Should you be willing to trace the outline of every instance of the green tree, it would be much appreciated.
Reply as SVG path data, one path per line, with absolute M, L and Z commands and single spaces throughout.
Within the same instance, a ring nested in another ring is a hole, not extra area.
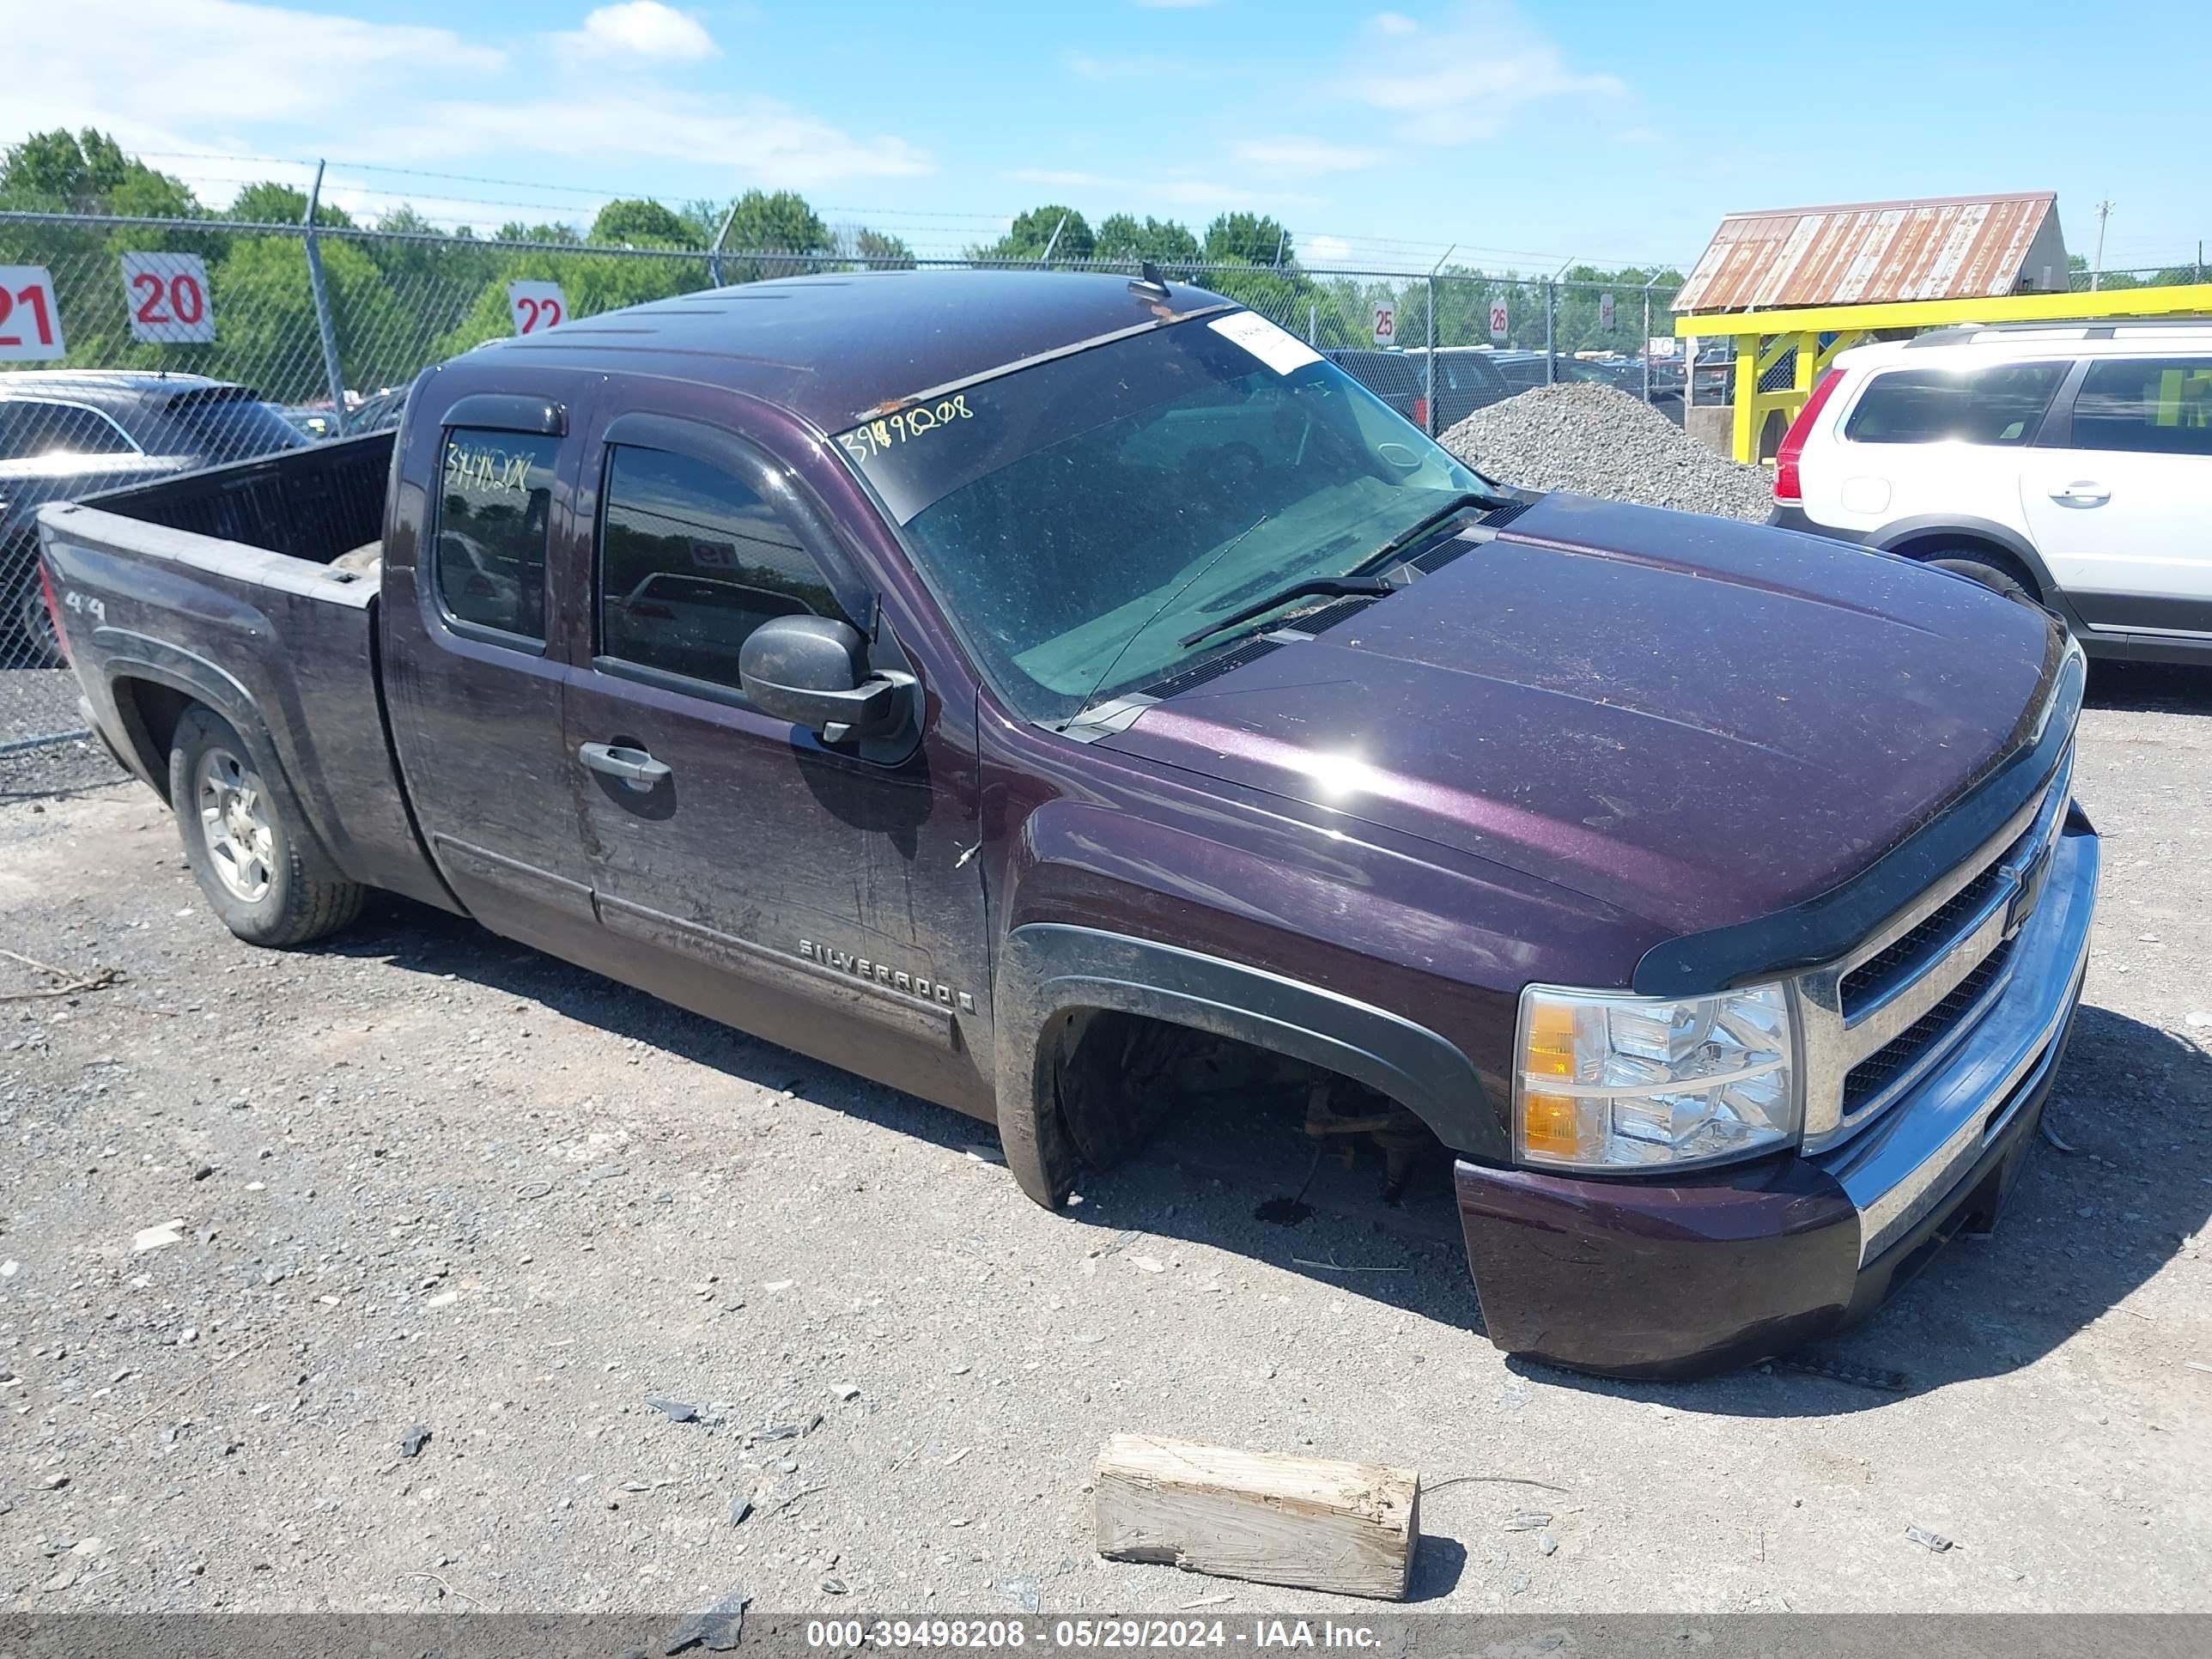
M 1095 258 L 1113 260 L 1151 259 L 1164 268 L 1187 266 L 1197 262 L 1200 251 L 1198 239 L 1188 227 L 1177 222 L 1148 216 L 1140 222 L 1130 214 L 1116 213 L 1101 222 L 1096 234 Z
M 1096 250 L 1096 237 L 1082 215 L 1071 208 L 1055 204 L 1036 207 L 1016 216 L 1006 234 L 994 243 L 969 251 L 972 258 L 1010 261 L 1042 260 L 1048 247 L 1055 261 L 1079 262 L 1091 258 Z
M 812 254 L 833 251 L 836 240 L 826 224 L 803 196 L 793 191 L 764 192 L 752 189 L 738 198 L 732 209 L 723 246 L 733 250 Z
M 869 269 L 914 269 L 916 263 L 909 246 L 895 234 L 862 227 L 854 230 L 849 237 L 847 251 L 857 260 L 864 261 Z
M 200 210 L 191 191 L 180 181 L 125 155 L 111 137 L 88 127 L 75 136 L 62 129 L 31 135 L 0 156 L 0 204 L 21 207 L 64 207 L 155 216 L 189 216 Z
M 1283 227 L 1273 217 L 1245 212 L 1236 212 L 1219 215 L 1208 227 L 1204 240 L 1204 253 L 1209 262 L 1287 267 L 1294 262 L 1295 250 Z
M 109 136 L 88 127 L 74 136 L 64 128 L 32 135 L 7 150 L 0 165 L 0 192 L 11 199 L 97 206 L 125 179 L 134 164 Z
M 225 216 L 241 222 L 294 225 L 302 223 L 309 200 L 306 192 L 290 185 L 273 181 L 259 181 L 244 186 L 234 198 Z M 320 228 L 351 228 L 354 222 L 343 210 L 329 203 L 319 203 L 314 222 Z
M 597 214 L 587 239 L 595 243 L 636 246 L 699 246 L 693 226 L 684 217 L 652 198 L 618 198 L 607 203 Z
M 580 244 L 584 240 L 583 234 L 574 226 L 563 223 L 544 223 L 530 225 L 520 221 L 509 221 L 500 227 L 494 234 L 493 240 L 499 242 L 526 242 L 566 244 Z

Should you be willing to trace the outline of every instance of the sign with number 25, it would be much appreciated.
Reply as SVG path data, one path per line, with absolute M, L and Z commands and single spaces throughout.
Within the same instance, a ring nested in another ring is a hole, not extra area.
M 526 335 L 552 328 L 566 319 L 567 309 L 562 289 L 556 283 L 517 280 L 507 284 L 515 334 Z
M 41 266 L 0 266 L 0 361 L 47 361 L 61 359 L 65 353 L 58 306 L 49 271 Z

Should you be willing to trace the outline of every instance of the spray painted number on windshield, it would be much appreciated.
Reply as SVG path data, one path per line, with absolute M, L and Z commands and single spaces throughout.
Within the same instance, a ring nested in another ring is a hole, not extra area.
M 840 435 L 838 441 L 854 460 L 861 464 L 893 447 L 957 421 L 974 418 L 963 392 L 930 405 L 920 405 L 866 423 Z

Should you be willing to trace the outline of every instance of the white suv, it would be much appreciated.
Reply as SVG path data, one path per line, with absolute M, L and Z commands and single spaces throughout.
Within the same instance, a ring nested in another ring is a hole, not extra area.
M 1842 352 L 1791 426 L 1777 454 L 1773 524 L 1851 541 L 1951 569 L 2043 605 L 2064 618 L 2092 655 L 2154 660 L 2212 660 L 2212 322 L 2147 322 L 1955 328 Z

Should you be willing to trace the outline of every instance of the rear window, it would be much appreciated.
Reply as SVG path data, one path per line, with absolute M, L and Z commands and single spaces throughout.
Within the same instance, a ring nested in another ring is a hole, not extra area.
M 1978 370 L 1900 369 L 1878 375 L 1863 393 L 1846 425 L 1844 435 L 1853 442 L 1911 444 L 1948 441 L 1993 446 L 2023 445 L 2033 438 L 2057 388 L 2071 366 L 2065 362 L 2004 364 Z
M 2212 454 L 2212 356 L 2191 359 L 2115 359 L 2094 363 L 2087 372 L 2073 407 L 2071 446 L 2079 448 L 2202 456 Z
M 185 439 L 183 447 L 206 464 L 214 465 L 301 447 L 306 441 L 274 405 L 260 400 L 246 389 L 225 387 L 205 392 L 186 394 L 172 400 L 166 412 Z
M 557 443 L 552 437 L 456 428 L 447 432 L 434 558 L 437 589 L 447 616 L 459 623 L 538 643 L 544 639 L 544 576 Z

